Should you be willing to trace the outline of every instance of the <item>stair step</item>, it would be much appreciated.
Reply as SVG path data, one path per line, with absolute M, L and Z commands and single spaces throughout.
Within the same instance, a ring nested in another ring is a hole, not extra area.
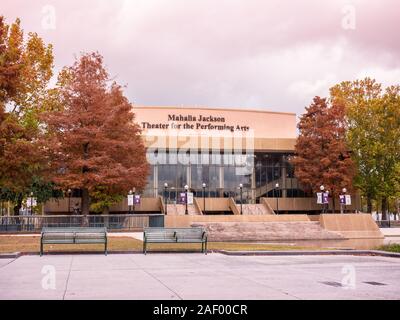
M 273 213 L 268 211 L 267 207 L 262 204 L 243 204 L 243 215 L 264 215 L 275 214 Z M 239 212 L 240 210 L 240 205 L 241 204 L 237 205 Z
M 183 204 L 168 204 L 167 207 L 167 214 L 170 215 L 185 215 L 185 205 Z M 188 215 L 198 215 L 200 214 L 195 206 L 196 205 L 188 205 Z
M 263 241 L 286 240 L 340 240 L 345 238 L 341 234 L 323 229 L 319 223 L 320 222 L 312 222 L 302 221 L 300 222 L 232 222 L 210 223 L 196 223 L 195 226 L 204 226 L 207 230 L 210 241 Z

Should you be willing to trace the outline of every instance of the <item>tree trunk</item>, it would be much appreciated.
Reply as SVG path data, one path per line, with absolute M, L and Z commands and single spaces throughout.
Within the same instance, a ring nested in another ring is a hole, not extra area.
M 102 214 L 107 216 L 103 218 L 104 223 L 104 227 L 108 228 L 109 226 L 109 216 L 108 218 L 109 212 L 109 208 L 108 206 L 104 208 L 103 209 Z
M 372 203 L 371 196 L 369 195 L 367 195 L 367 213 L 372 214 Z
M 89 215 L 90 202 L 89 191 L 89 190 L 85 188 L 83 189 L 82 190 L 82 196 L 81 209 L 82 215 L 86 216 Z
M 23 199 L 22 194 L 19 194 L 17 200 L 17 202 L 13 209 L 14 214 L 15 216 L 19 216 L 19 212 L 22 206 L 22 201 Z
M 387 218 L 388 201 L 387 197 L 383 197 L 382 200 L 382 220 L 386 220 Z
M 332 209 L 332 213 L 335 213 L 336 212 L 335 203 L 335 195 L 333 195 L 332 200 L 333 208 Z

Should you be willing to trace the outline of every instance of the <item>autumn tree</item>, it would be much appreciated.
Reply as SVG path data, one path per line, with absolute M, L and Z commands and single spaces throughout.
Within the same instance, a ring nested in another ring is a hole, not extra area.
M 352 157 L 356 166 L 356 174 L 354 182 L 356 186 L 363 194 L 367 199 L 367 212 L 372 213 L 372 201 L 378 199 L 378 192 L 377 187 L 380 180 L 376 170 L 376 151 L 372 144 L 376 140 L 374 136 L 376 135 L 375 128 L 378 121 L 377 114 L 372 110 L 377 110 L 377 106 L 379 106 L 382 89 L 381 85 L 374 80 L 368 79 L 353 82 L 349 81 L 343 82 L 331 88 L 330 91 L 332 100 L 342 103 L 346 106 L 346 112 L 348 119 L 348 126 L 349 130 L 347 136 L 349 145 L 353 152 Z
M 40 162 L 41 158 L 36 143 L 39 130 L 39 115 L 46 106 L 47 86 L 52 74 L 53 55 L 51 45 L 45 45 L 41 38 L 35 33 L 31 33 L 25 38 L 18 19 L 10 25 L 5 23 L 4 18 L 0 15 L 0 190 L 2 194 L 7 194 L 7 199 L 15 202 L 14 213 L 18 215 L 24 196 L 32 189 L 33 180 L 40 175 L 41 167 Z
M 331 100 L 346 105 L 346 113 L 348 121 L 348 132 L 347 136 L 348 144 L 352 151 L 352 158 L 356 165 L 355 185 L 360 189 L 367 198 L 368 212 L 372 212 L 372 200 L 380 201 L 384 220 L 385 219 L 389 200 L 399 195 L 400 159 L 400 91 L 399 86 L 393 86 L 384 90 L 381 85 L 373 79 L 367 78 L 362 80 L 343 82 L 331 88 Z
M 70 188 L 82 189 L 82 213 L 86 215 L 89 211 L 91 195 L 98 197 L 98 191 L 115 196 L 125 194 L 132 188 L 139 190 L 143 189 L 145 185 L 149 167 L 146 158 L 146 150 L 140 135 L 140 127 L 134 122 L 135 118 L 132 105 L 123 94 L 121 86 L 110 82 L 109 76 L 103 65 L 103 57 L 96 53 L 82 55 L 71 67 L 64 68 L 59 77 L 58 94 L 63 108 L 46 114 L 45 118 L 47 133 L 45 140 L 45 147 L 51 176 L 53 181 L 66 189 Z
M 345 120 L 345 110 L 343 104 L 337 103 L 329 104 L 326 99 L 315 97 L 312 104 L 306 109 L 306 113 L 302 115 L 298 125 L 299 133 L 295 147 L 295 156 L 292 161 L 295 167 L 295 175 L 303 185 L 311 191 L 318 192 L 322 183 L 330 193 L 334 199 L 341 193 L 342 188 L 352 189 L 352 181 L 354 174 L 354 166 L 350 157 L 350 153 L 345 140 L 346 127 Z

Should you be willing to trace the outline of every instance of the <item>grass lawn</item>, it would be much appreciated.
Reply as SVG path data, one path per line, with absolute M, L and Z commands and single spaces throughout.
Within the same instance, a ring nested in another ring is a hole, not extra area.
M 392 244 L 388 245 L 385 245 L 380 247 L 378 250 L 386 251 L 389 252 L 400 253 L 400 244 Z
M 218 242 L 212 243 L 208 242 L 208 250 L 250 251 L 265 250 L 270 251 L 293 250 L 316 250 L 316 248 L 301 247 L 297 246 L 274 244 L 231 243 L 222 243 Z M 0 235 L 0 253 L 25 252 L 39 252 L 40 244 L 40 237 L 36 236 L 16 236 Z M 143 246 L 142 241 L 128 237 L 108 237 L 108 251 L 141 251 Z M 44 245 L 44 252 L 54 252 L 73 251 L 77 252 L 96 251 L 102 252 L 105 246 L 96 244 L 85 244 L 71 245 L 65 244 L 51 245 Z M 148 244 L 148 251 L 157 250 L 173 251 L 177 252 L 182 251 L 201 251 L 201 244 Z

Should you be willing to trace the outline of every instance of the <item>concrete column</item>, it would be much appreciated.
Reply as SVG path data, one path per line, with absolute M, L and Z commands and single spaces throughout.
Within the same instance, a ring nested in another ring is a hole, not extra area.
M 190 162 L 188 166 L 186 169 L 186 182 L 190 189 L 191 187 L 191 167 Z
M 221 197 L 223 196 L 224 182 L 224 168 L 225 167 L 221 166 L 219 168 L 219 187 L 218 189 L 219 197 Z
M 224 168 L 225 167 L 221 166 L 219 168 L 219 188 L 223 189 L 224 187 Z
M 287 180 L 286 178 L 287 174 L 287 170 L 284 161 L 284 157 L 282 157 L 281 177 L 282 181 L 281 183 L 282 197 L 285 198 L 287 197 L 287 186 L 286 184 Z
M 252 203 L 256 204 L 256 171 L 255 166 L 253 166 L 251 178 L 251 187 L 252 191 L 251 192 L 251 197 Z
M 155 165 L 153 167 L 153 175 L 154 179 L 153 183 L 154 197 L 157 197 L 158 195 L 158 167 L 159 166 Z

